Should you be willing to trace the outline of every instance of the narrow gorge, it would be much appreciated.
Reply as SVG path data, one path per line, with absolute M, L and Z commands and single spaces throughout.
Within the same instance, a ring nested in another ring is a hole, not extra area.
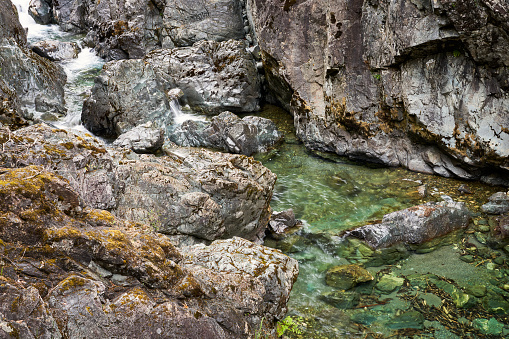
M 0 0 L 0 337 L 7 338 L 502 338 L 509 336 L 509 1 L 505 0 L 280 0 L 100 0 Z

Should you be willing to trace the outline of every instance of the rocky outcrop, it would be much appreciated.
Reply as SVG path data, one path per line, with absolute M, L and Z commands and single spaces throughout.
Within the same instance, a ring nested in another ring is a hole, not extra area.
M 125 147 L 132 150 L 137 153 L 154 153 L 162 148 L 164 141 L 164 131 L 162 128 L 158 128 L 154 122 L 147 122 L 147 123 L 140 125 L 121 135 L 114 141 L 113 145 L 119 147 Z
M 231 112 L 224 112 L 208 121 L 198 121 L 188 120 L 184 122 L 179 126 L 168 136 L 170 140 L 180 146 L 205 147 L 219 149 L 230 153 L 243 154 L 248 156 L 258 152 L 265 152 L 282 139 L 282 135 L 272 121 L 264 118 L 251 116 L 241 119 Z
M 52 61 L 59 61 L 72 59 L 77 58 L 81 50 L 77 43 L 73 42 L 64 42 L 53 40 L 45 40 L 34 43 L 29 47 L 37 54 Z
M 289 293 L 298 273 L 297 262 L 275 250 L 255 245 L 239 238 L 213 243 L 211 248 L 203 247 L 177 250 L 165 236 L 153 232 L 150 226 L 124 221 L 103 210 L 92 209 L 84 203 L 81 196 L 61 177 L 39 166 L 26 166 L 21 168 L 2 168 L 0 175 L 0 252 L 2 263 L 2 281 L 0 285 L 0 336 L 27 338 L 117 338 L 126 337 L 147 338 L 252 338 L 256 330 L 262 329 L 274 339 L 276 322 L 284 313 Z
M 363 240 L 373 249 L 385 248 L 399 244 L 418 245 L 461 228 L 467 227 L 470 219 L 470 213 L 463 202 L 452 202 L 428 203 L 388 214 L 384 216 L 381 223 L 363 226 L 346 233 L 345 237 L 355 237 Z
M 506 192 L 498 192 L 489 197 L 489 202 L 481 206 L 481 210 L 486 213 L 491 214 L 496 214 L 494 215 L 503 214 L 509 212 L 509 194 Z
M 53 10 L 53 4 L 51 0 L 30 0 L 28 11 L 29 15 L 36 21 L 36 23 L 44 25 L 54 23 Z
M 167 92 L 176 86 L 184 92 L 180 100 L 196 111 L 207 114 L 218 114 L 226 110 L 249 112 L 259 110 L 260 82 L 252 55 L 245 51 L 243 42 L 232 40 L 220 43 L 209 41 L 198 42 L 193 47 L 155 50 L 142 59 L 114 61 L 107 63 L 96 80 L 90 97 L 83 103 L 82 122 L 92 132 L 100 135 L 117 136 L 140 124 L 150 121 L 154 121 L 167 130 L 174 120 L 168 103 L 175 98 Z
M 505 18 L 509 9 L 504 1 L 465 1 L 460 5 L 452 1 L 346 1 L 342 0 L 278 1 L 248 0 L 250 15 L 262 53 L 267 80 L 275 98 L 294 114 L 298 136 L 311 148 L 335 152 L 352 158 L 372 161 L 394 166 L 400 165 L 416 171 L 466 178 L 483 178 L 496 170 L 507 176 L 509 150 L 507 76 L 509 37 Z
M 266 226 L 271 213 L 269 205 L 277 176 L 256 161 L 245 156 L 210 152 L 203 150 L 189 152 L 180 156 L 170 152 L 167 156 L 139 155 L 127 149 L 119 150 L 106 147 L 87 135 L 78 136 L 66 131 L 53 129 L 44 125 L 35 125 L 13 132 L 11 139 L 8 132 L 4 130 L 1 140 L 8 140 L 2 146 L 5 152 L 0 159 L 0 167 L 11 167 L 15 164 L 35 164 L 56 171 L 68 180 L 84 201 L 92 207 L 108 210 L 119 217 L 149 224 L 160 232 L 171 235 L 185 235 L 209 241 L 237 236 L 253 240 Z

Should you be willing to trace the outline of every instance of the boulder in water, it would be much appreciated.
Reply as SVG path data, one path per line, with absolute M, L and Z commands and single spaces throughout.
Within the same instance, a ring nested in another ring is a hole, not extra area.
M 341 290 L 348 290 L 361 283 L 368 282 L 374 280 L 374 277 L 365 269 L 363 267 L 356 264 L 345 265 L 337 266 L 333 267 L 327 271 L 325 279 L 327 285 L 337 288 Z
M 467 227 L 470 219 L 470 213 L 463 202 L 445 202 L 435 203 L 431 202 L 388 214 L 384 216 L 381 223 L 377 224 L 363 226 L 347 233 L 347 237 L 352 236 L 364 240 L 368 245 L 374 249 L 389 247 L 399 243 L 417 245 L 446 234 L 454 230 Z
M 509 194 L 506 192 L 498 192 L 489 197 L 489 202 L 481 206 L 482 211 L 489 214 L 493 214 L 497 215 L 499 214 L 503 214 L 509 211 Z
M 276 239 L 281 239 L 287 236 L 287 235 L 301 226 L 302 226 L 302 221 L 296 219 L 292 208 L 287 210 L 273 213 L 269 222 L 268 228 L 272 236 Z
M 168 137 L 173 142 L 181 146 L 206 147 L 219 149 L 227 152 L 248 155 L 258 152 L 264 152 L 281 140 L 282 136 L 275 125 L 271 120 L 259 117 L 246 117 L 241 119 L 231 112 L 224 112 L 219 115 L 212 118 L 210 122 L 194 121 L 189 120 L 184 122 L 173 131 Z
M 161 149 L 164 142 L 164 129 L 160 128 L 153 122 L 148 122 L 138 126 L 119 136 L 113 143 L 114 146 L 121 147 L 125 147 L 131 149 L 137 153 L 153 153 Z
M 73 42 L 65 42 L 53 40 L 43 40 L 45 41 L 40 41 L 33 44 L 30 47 L 33 51 L 39 55 L 52 61 L 57 61 L 68 60 L 76 58 L 81 50 L 77 43 Z
M 28 11 L 29 15 L 34 19 L 36 23 L 44 25 L 50 24 L 55 22 L 53 15 L 53 6 L 51 0 L 30 0 Z

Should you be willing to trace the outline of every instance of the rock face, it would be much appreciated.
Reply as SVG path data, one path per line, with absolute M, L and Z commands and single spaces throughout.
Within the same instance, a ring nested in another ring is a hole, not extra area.
M 79 53 L 81 49 L 76 42 L 62 42 L 54 40 L 46 40 L 44 41 L 40 41 L 33 44 L 30 47 L 33 51 L 39 55 L 52 61 L 59 61 L 72 59 L 77 58 Z
M 489 214 L 503 214 L 509 212 L 509 194 L 506 192 L 498 192 L 489 197 L 489 202 L 481 206 L 482 211 Z
M 156 124 L 152 122 L 149 122 L 138 126 L 127 132 L 121 135 L 114 141 L 113 146 L 124 147 L 132 150 L 137 153 L 153 153 L 162 148 L 164 141 L 164 131 L 162 128 L 158 128 Z
M 29 6 L 29 14 L 37 23 L 45 25 L 47 24 L 54 23 L 52 0 L 31 0 Z
M 65 113 L 64 100 L 64 91 L 63 87 L 66 81 L 66 74 L 60 66 L 55 65 L 26 48 L 26 34 L 18 19 L 17 10 L 9 0 L 0 0 L 0 77 L 2 81 L 1 89 L 3 102 L 13 100 L 21 105 L 36 109 L 44 107 L 44 111 L 48 110 L 60 113 Z
M 380 224 L 376 224 L 363 226 L 347 233 L 347 237 L 352 236 L 363 240 L 374 249 L 385 248 L 398 244 L 420 244 L 450 232 L 457 229 L 467 227 L 470 219 L 470 213 L 464 203 L 456 202 L 428 203 L 388 214 L 384 216 Z
M 273 122 L 267 119 L 256 117 L 246 117 L 241 119 L 231 112 L 224 112 L 208 121 L 195 121 L 189 120 L 184 122 L 173 131 L 168 139 L 180 146 L 204 147 L 220 149 L 227 152 L 247 155 L 248 156 L 258 152 L 265 152 L 272 146 L 281 140 L 282 136 Z
M 348 1 L 344 0 L 284 1 L 248 0 L 250 15 L 261 50 L 267 79 L 275 98 L 293 113 L 298 135 L 309 147 L 393 166 L 401 165 L 415 171 L 467 178 L 481 178 L 496 169 L 507 176 L 509 141 L 507 112 L 509 105 L 507 74 L 509 42 L 506 18 L 509 8 L 506 1 L 464 1 L 460 4 L 449 0 L 433 1 Z
M 109 210 L 117 216 L 151 225 L 160 232 L 171 235 L 185 235 L 209 241 L 237 236 L 252 240 L 266 227 L 270 214 L 270 203 L 276 176 L 258 162 L 245 156 L 201 151 L 192 151 L 181 156 L 171 154 L 167 156 L 139 155 L 129 150 L 118 150 L 106 148 L 91 137 L 53 129 L 43 125 L 35 125 L 12 133 L 18 143 L 9 142 L 2 145 L 5 152 L 0 159 L 0 166 L 7 167 L 17 164 L 34 164 L 53 169 L 65 177 L 88 205 L 97 208 Z M 9 140 L 5 130 L 1 140 Z
M 170 242 L 167 237 L 153 232 L 151 227 L 122 220 L 105 211 L 90 208 L 67 181 L 40 166 L 27 166 L 20 168 L 3 168 L 0 174 L 0 253 L 2 257 L 2 281 L 0 285 L 0 336 L 27 338 L 126 338 L 251 338 L 260 327 L 274 339 L 276 320 L 284 314 L 289 293 L 298 273 L 297 262 L 274 250 L 239 239 L 231 239 L 214 243 L 211 248 L 202 247 L 179 251 Z
M 144 59 L 113 61 L 105 65 L 100 76 L 96 79 L 91 95 L 84 103 L 82 117 L 83 124 L 92 132 L 100 135 L 117 136 L 140 124 L 150 121 L 155 121 L 165 129 L 172 124 L 173 117 L 170 111 L 169 101 L 175 99 L 168 91 L 176 86 L 184 92 L 180 100 L 196 111 L 207 114 L 218 114 L 226 110 L 250 112 L 259 110 L 260 84 L 254 60 L 251 54 L 245 51 L 243 42 L 231 40 L 219 43 L 210 41 L 197 42 L 193 47 L 157 50 L 148 54 Z

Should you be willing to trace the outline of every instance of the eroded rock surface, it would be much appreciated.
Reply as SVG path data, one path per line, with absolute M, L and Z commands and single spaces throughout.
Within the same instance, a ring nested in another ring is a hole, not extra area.
M 124 147 L 132 150 L 137 153 L 154 153 L 162 148 L 164 141 L 164 131 L 162 128 L 158 128 L 154 122 L 149 122 L 138 126 L 127 132 L 121 135 L 114 141 L 113 146 Z
M 181 146 L 204 147 L 219 149 L 227 152 L 248 155 L 259 152 L 265 152 L 282 139 L 282 135 L 271 120 L 259 117 L 246 117 L 241 119 L 231 112 L 224 112 L 208 121 L 198 121 L 188 120 L 184 122 L 169 134 L 169 140 Z
M 33 51 L 39 55 L 52 61 L 57 61 L 68 60 L 76 58 L 81 50 L 77 43 L 73 42 L 64 42 L 53 40 L 45 40 L 43 41 L 39 41 L 31 45 L 30 47 Z
M 275 250 L 255 245 L 239 238 L 214 243 L 210 249 L 203 247 L 181 252 L 174 247 L 167 237 L 153 232 L 151 226 L 129 222 L 116 218 L 107 211 L 90 208 L 66 180 L 42 167 L 33 165 L 20 168 L 2 168 L 0 172 L 0 251 L 2 263 L 2 278 L 0 284 L 0 336 L 60 338 L 109 338 L 128 337 L 177 338 L 251 338 L 260 327 L 274 338 L 276 321 L 284 312 L 288 294 L 298 273 L 297 262 Z M 205 258 L 209 255 L 232 259 L 227 265 Z
M 17 164 L 33 164 L 52 169 L 65 177 L 86 203 L 95 208 L 106 209 L 120 217 L 149 224 L 160 232 L 172 235 L 182 234 L 210 241 L 221 238 L 239 236 L 253 240 L 259 232 L 266 227 L 270 214 L 270 203 L 276 176 L 259 162 L 245 156 L 218 153 L 203 150 L 190 152 L 181 156 L 171 153 L 167 156 L 139 155 L 129 150 L 107 148 L 88 135 L 75 135 L 71 132 L 53 129 L 45 125 L 35 125 L 13 132 L 11 139 L 7 130 L 2 130 L 2 140 L 8 141 L 2 146 L 5 151 L 0 159 L 0 166 L 11 167 Z
M 509 104 L 507 76 L 509 37 L 506 19 L 509 7 L 506 1 L 464 1 L 460 5 L 452 1 L 348 1 L 344 0 L 286 1 L 249 0 L 248 5 L 262 54 L 267 79 L 275 98 L 293 113 L 298 135 L 308 147 L 393 166 L 401 165 L 415 171 L 467 178 L 488 178 L 497 168 L 499 177 L 507 177 L 509 140 L 507 108 Z

